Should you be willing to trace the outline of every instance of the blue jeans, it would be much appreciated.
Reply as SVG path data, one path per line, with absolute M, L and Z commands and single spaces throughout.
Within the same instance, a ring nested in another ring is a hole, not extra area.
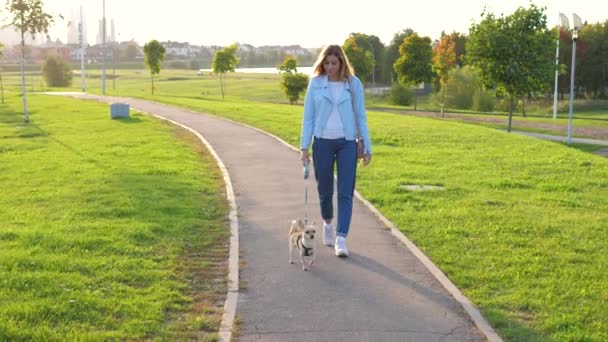
M 315 178 L 317 182 L 317 187 L 319 195 L 321 214 L 323 220 L 327 221 L 333 219 L 334 165 L 337 164 L 338 199 L 337 203 L 338 213 L 336 235 L 344 237 L 348 235 L 351 221 L 357 162 L 357 150 L 355 141 L 342 138 L 338 139 L 325 139 L 315 137 L 313 143 L 313 158 Z

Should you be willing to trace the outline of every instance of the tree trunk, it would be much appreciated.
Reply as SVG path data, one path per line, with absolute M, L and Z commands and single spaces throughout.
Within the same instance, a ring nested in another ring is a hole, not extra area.
M 414 101 L 414 111 L 418 110 L 417 109 L 417 103 L 418 91 L 417 93 L 416 89 L 414 89 L 414 96 L 415 94 Z
M 151 70 L 151 92 L 153 96 L 154 94 L 154 80 L 153 73 Z
M 26 123 L 30 123 L 29 114 L 27 107 L 26 89 L 25 78 L 24 66 L 25 60 L 25 50 L 24 31 L 21 31 L 21 73 L 22 89 L 22 93 L 24 113 L 24 122 Z
M 525 105 L 525 97 L 522 97 L 521 102 L 522 100 L 522 115 L 525 119 L 526 116 Z
M 0 71 L 0 85 L 1 99 L 3 105 L 4 103 L 4 93 L 2 77 L 2 73 Z
M 442 94 L 441 109 L 441 116 L 443 119 L 444 115 L 445 98 L 445 91 L 446 85 L 444 85 L 442 90 Z
M 511 132 L 512 122 L 512 118 L 514 103 L 514 96 L 510 96 L 510 104 L 508 122 L 508 130 L 506 130 L 510 133 Z
M 223 73 L 220 73 L 220 78 L 221 90 L 222 100 L 224 100 L 224 92 L 223 77 Z

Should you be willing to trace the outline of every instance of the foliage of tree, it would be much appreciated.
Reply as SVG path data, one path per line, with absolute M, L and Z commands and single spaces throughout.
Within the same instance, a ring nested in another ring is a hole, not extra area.
M 603 23 L 590 24 L 583 26 L 579 34 L 579 38 L 577 41 L 577 63 L 575 77 L 578 81 L 577 84 L 583 87 L 584 94 L 592 98 L 597 98 L 604 99 L 608 98 L 608 20 Z M 571 68 L 568 64 L 568 70 Z
M 353 37 L 356 42 L 357 46 L 361 49 L 368 51 L 372 54 L 372 64 L 373 66 L 368 75 L 365 76 L 365 79 L 374 81 L 384 79 L 383 72 L 383 61 L 385 57 L 385 49 L 384 45 L 377 36 L 373 35 L 369 35 L 361 33 L 351 33 L 349 37 Z M 357 75 L 361 78 L 361 72 L 357 71 Z
M 126 47 L 124 51 L 124 58 L 129 61 L 133 61 L 136 59 L 138 52 L 138 46 L 137 44 L 133 39 L 126 44 Z
M 215 74 L 219 74 L 220 80 L 222 99 L 224 99 L 224 90 L 223 75 L 228 72 L 234 72 L 239 60 L 236 56 L 238 45 L 234 44 L 232 45 L 216 51 L 214 55 L 212 65 L 212 69 Z
M 530 93 L 545 90 L 554 72 L 552 53 L 554 49 L 553 40 L 550 32 L 546 26 L 547 20 L 544 10 L 531 3 L 529 8 L 520 7 L 511 15 L 497 18 L 493 14 L 484 12 L 480 23 L 471 25 L 466 47 L 467 53 L 466 58 L 468 63 L 476 68 L 481 81 L 487 87 L 496 87 L 510 96 L 510 104 L 508 130 L 510 132 L 511 128 L 514 100 Z
M 356 73 L 359 79 L 364 83 L 366 83 L 371 74 L 374 64 L 373 55 L 370 51 L 366 50 L 359 46 L 355 38 L 356 37 L 351 36 L 346 39 L 343 45 L 344 52 L 348 58 Z
M 444 39 L 444 35 L 448 37 L 446 39 L 454 44 L 454 50 L 456 58 L 456 65 L 461 68 L 465 65 L 464 57 L 466 53 L 466 41 L 467 37 L 464 34 L 454 31 L 449 34 L 441 33 L 441 39 Z
M 382 75 L 384 75 L 383 81 L 387 83 L 392 83 L 398 78 L 394 70 L 394 64 L 400 56 L 399 48 L 403 43 L 406 38 L 414 33 L 414 32 L 411 28 L 407 28 L 398 33 L 394 34 L 393 38 L 390 43 L 385 49 L 385 56 L 382 69 L 383 70 Z
M 1 99 L 1 103 L 4 104 L 4 92 L 2 74 L 2 69 L 0 66 L 0 87 Z M 2 59 L 4 55 L 3 53 L 4 45 L 0 43 L 0 59 Z
M 281 86 L 289 100 L 291 104 L 296 104 L 300 97 L 306 89 L 308 85 L 309 77 L 305 74 L 297 72 L 297 61 L 295 57 L 287 54 L 282 64 L 278 65 L 277 68 L 280 72 L 281 76 Z
M 22 94 L 24 114 L 24 122 L 29 124 L 29 114 L 27 106 L 27 102 L 25 78 L 24 66 L 25 60 L 25 37 L 27 33 L 31 34 L 34 38 L 36 34 L 43 33 L 48 34 L 48 29 L 54 22 L 54 17 L 43 10 L 43 0 L 7 0 L 5 8 L 9 14 L 9 24 L 13 26 L 20 35 L 21 47 L 21 72 Z
M 420 37 L 416 32 L 405 38 L 403 43 L 400 47 L 400 56 L 394 64 L 394 69 L 398 76 L 399 81 L 405 85 L 412 85 L 416 87 L 425 82 L 430 82 L 432 78 L 432 61 L 433 51 L 431 45 L 431 39 L 428 37 Z M 415 92 L 414 101 L 414 110 L 417 110 L 417 92 Z
M 71 65 L 61 58 L 57 56 L 49 55 L 46 59 L 42 67 L 42 73 L 48 86 L 53 87 L 67 87 L 71 85 L 73 76 L 72 69 Z
M 150 70 L 151 82 L 151 93 L 154 94 L 154 75 L 158 75 L 161 69 L 162 63 L 165 57 L 166 51 L 165 47 L 160 44 L 157 40 L 152 40 L 144 45 L 145 63 Z
M 442 96 L 441 97 L 441 116 L 444 117 L 445 97 L 445 93 L 449 78 L 449 72 L 456 64 L 455 42 L 449 38 L 451 37 L 444 34 L 433 50 L 433 67 L 440 80 Z

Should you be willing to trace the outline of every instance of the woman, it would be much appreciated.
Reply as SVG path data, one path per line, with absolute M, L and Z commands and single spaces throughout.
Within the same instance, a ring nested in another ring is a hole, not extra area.
M 324 221 L 323 241 L 326 246 L 334 246 L 336 256 L 342 257 L 349 256 L 346 243 L 351 221 L 357 162 L 357 148 L 356 139 L 358 129 L 364 142 L 364 151 L 363 164 L 368 166 L 372 156 L 371 143 L 368 130 L 364 100 L 364 92 L 362 83 L 354 74 L 353 69 L 341 47 L 337 45 L 330 45 L 323 49 L 314 66 L 315 75 L 310 81 L 305 99 L 300 149 L 302 162 L 306 164 L 310 161 L 309 148 L 312 142 L 314 169 L 320 203 L 321 215 Z M 335 242 L 334 237 L 333 217 L 334 165 L 337 166 L 338 211 Z

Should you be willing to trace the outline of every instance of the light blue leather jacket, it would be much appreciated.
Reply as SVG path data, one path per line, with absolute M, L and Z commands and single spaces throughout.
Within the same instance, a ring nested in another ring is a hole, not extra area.
M 327 123 L 329 116 L 333 109 L 333 101 L 328 86 L 328 79 L 327 75 L 319 75 L 312 78 L 309 84 L 304 103 L 304 109 L 300 147 L 302 149 L 309 149 L 313 136 L 320 137 Z M 354 93 L 355 97 L 355 104 L 361 137 L 364 139 L 365 153 L 372 154 L 371 141 L 369 135 L 364 99 L 364 89 L 361 81 L 354 75 L 351 82 L 353 90 L 347 80 L 343 93 L 339 95 L 338 106 L 346 140 L 355 140 L 356 136 L 356 128 L 354 120 L 353 107 L 351 100 L 351 94 Z

